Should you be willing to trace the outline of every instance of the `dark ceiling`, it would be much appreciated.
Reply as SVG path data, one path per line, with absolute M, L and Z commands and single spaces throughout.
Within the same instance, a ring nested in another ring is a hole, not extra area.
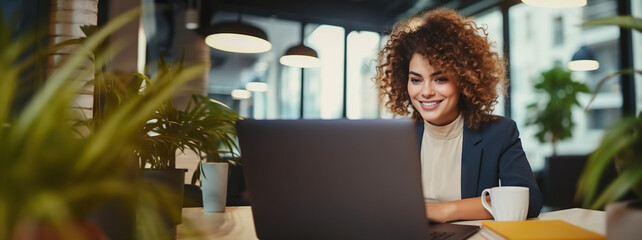
M 236 12 L 247 14 L 311 23 L 335 25 L 354 30 L 365 30 L 379 32 L 388 31 L 397 20 L 423 10 L 444 7 L 460 10 L 464 14 L 471 14 L 502 4 L 516 1 L 514 0 L 241 0 L 202 0 L 205 19 L 210 19 L 217 11 Z

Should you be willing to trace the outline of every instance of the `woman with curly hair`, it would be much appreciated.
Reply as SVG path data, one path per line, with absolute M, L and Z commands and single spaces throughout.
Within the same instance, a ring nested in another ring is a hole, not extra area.
M 484 28 L 478 27 L 475 23 L 460 16 L 453 10 L 437 9 L 397 23 L 386 45 L 379 53 L 376 80 L 382 98 L 387 99 L 385 106 L 395 115 L 410 116 L 416 121 L 420 148 L 423 187 L 427 218 L 431 221 L 440 222 L 467 219 L 485 219 L 493 217 L 482 206 L 480 197 L 483 189 L 500 186 L 520 186 L 528 187 L 530 197 L 528 217 L 538 216 L 542 206 L 542 197 L 525 154 L 522 148 L 518 130 L 514 121 L 508 118 L 491 115 L 500 92 L 506 85 L 504 60 L 492 48 Z

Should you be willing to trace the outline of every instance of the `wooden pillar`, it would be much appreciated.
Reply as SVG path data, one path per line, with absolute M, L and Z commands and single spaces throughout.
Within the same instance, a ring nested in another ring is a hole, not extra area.
M 49 45 L 51 46 L 57 43 L 70 39 L 85 37 L 85 35 L 80 28 L 80 26 L 87 25 L 97 25 L 98 0 L 51 0 L 51 7 L 50 22 L 48 36 Z M 94 75 L 94 65 L 89 60 L 80 71 L 85 71 L 87 77 L 79 80 L 78 84 L 84 84 L 85 86 L 76 98 L 72 105 L 72 109 L 76 110 L 88 118 L 92 116 L 93 100 L 93 87 L 86 84 L 87 82 L 92 80 Z M 69 55 L 74 52 L 77 46 L 69 46 L 49 55 L 47 61 L 46 73 L 48 77 L 56 69 L 57 65 Z

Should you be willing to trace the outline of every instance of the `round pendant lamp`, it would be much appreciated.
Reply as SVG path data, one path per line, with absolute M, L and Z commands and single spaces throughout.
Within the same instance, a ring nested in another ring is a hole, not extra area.
M 235 89 L 231 91 L 231 93 L 232 99 L 237 100 L 242 100 L 249 99 L 251 96 L 251 92 L 247 90 L 243 89 Z
M 590 71 L 595 70 L 599 68 L 599 62 L 595 58 L 590 50 L 586 46 L 582 46 L 578 51 L 574 53 L 571 60 L 567 65 L 570 70 L 575 71 Z
M 246 23 L 242 23 L 240 19 L 236 21 L 218 23 L 210 27 L 208 30 L 209 35 L 204 39 L 207 45 L 213 48 L 228 52 L 243 53 L 259 53 L 268 51 L 272 48 L 272 44 L 268 40 L 267 34 L 259 28 Z
M 522 2 L 528 5 L 539 7 L 552 8 L 564 8 L 579 7 L 584 6 L 587 4 L 587 0 L 522 0 Z
M 202 0 L 187 0 L 187 4 L 185 14 L 185 28 L 190 30 L 197 29 L 199 26 L 199 17 L 200 1 Z
M 303 43 L 304 37 L 304 28 L 305 24 L 301 23 L 301 40 L 300 44 L 294 46 L 289 48 L 285 53 L 279 60 L 280 63 L 287 66 L 303 68 L 312 68 L 320 66 L 320 61 L 317 52 L 313 49 L 304 45 Z
M 252 81 L 254 82 L 249 82 L 245 85 L 245 89 L 252 92 L 266 92 L 268 89 L 268 84 L 264 82 L 256 81 Z
M 317 67 L 321 64 L 317 54 L 315 50 L 302 44 L 300 44 L 289 48 L 283 56 L 279 59 L 280 63 L 289 66 L 293 67 L 308 68 Z

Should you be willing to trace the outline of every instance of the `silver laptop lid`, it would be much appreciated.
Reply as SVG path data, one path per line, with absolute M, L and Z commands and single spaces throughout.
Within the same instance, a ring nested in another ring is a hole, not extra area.
M 428 239 L 428 226 L 425 214 L 421 182 L 419 153 L 415 125 L 410 119 L 366 120 L 239 120 L 237 126 L 242 162 L 251 204 L 257 236 L 262 239 Z

